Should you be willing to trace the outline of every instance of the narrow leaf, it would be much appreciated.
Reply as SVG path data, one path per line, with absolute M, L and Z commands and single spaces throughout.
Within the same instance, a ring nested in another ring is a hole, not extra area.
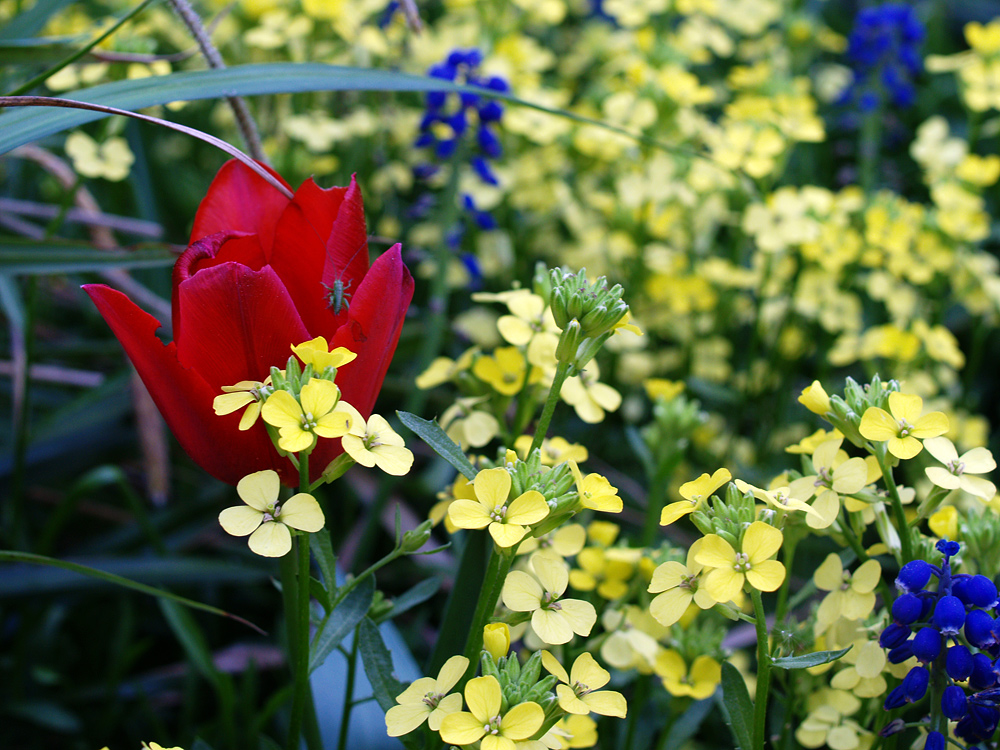
M 311 598 L 317 599 L 327 614 L 331 613 L 332 607 L 330 597 L 324 585 L 316 578 L 310 577 L 309 585 Z
M 18 562 L 51 566 L 94 578 L 159 598 L 173 601 L 189 607 L 232 619 L 245 625 L 266 636 L 266 633 L 261 628 L 242 618 L 215 607 L 192 600 L 167 591 L 143 584 L 115 574 L 71 562 L 29 553 L 4 550 L 0 550 L 0 562 Z
M 310 673 L 323 664 L 328 656 L 357 625 L 365 617 L 374 597 L 374 576 L 369 576 L 347 595 L 345 599 L 338 604 L 314 638 L 310 646 L 309 669 Z
M 174 264 L 178 257 L 169 246 L 148 246 L 128 252 L 98 250 L 84 243 L 34 243 L 5 240 L 0 246 L 0 272 L 15 275 L 42 274 L 61 274 L 122 268 L 130 269 L 168 267 Z
M 796 656 L 790 656 L 777 658 L 772 660 L 772 664 L 777 667 L 788 670 L 809 668 L 829 663 L 837 660 L 844 656 L 852 647 L 850 646 L 843 649 L 814 652 Z
M 737 668 L 727 661 L 722 663 L 722 704 L 728 723 L 740 750 L 750 750 L 752 746 L 752 735 L 754 708 L 744 678 Z
M 188 658 L 200 674 L 218 690 L 221 676 L 215 666 L 209 649 L 201 631 L 193 617 L 174 602 L 161 599 L 158 603 L 168 624 Z
M 330 599 L 334 600 L 334 593 L 337 588 L 336 565 L 336 555 L 333 549 L 329 530 L 323 529 L 318 532 L 309 535 L 310 546 L 322 576 L 322 582 L 330 594 Z
M 403 691 L 404 687 L 394 676 L 391 654 L 386 647 L 378 628 L 370 618 L 366 618 L 359 623 L 358 633 L 360 650 L 366 674 L 372 686 L 374 697 L 385 712 L 396 704 L 395 697 Z
M 392 609 L 383 616 L 378 619 L 378 623 L 391 619 L 426 601 L 440 589 L 441 579 L 437 577 L 432 577 L 420 582 L 392 601 Z
M 397 411 L 397 415 L 402 423 L 420 437 L 439 455 L 471 481 L 475 479 L 476 473 L 475 469 L 459 446 L 448 436 L 436 421 L 425 420 L 409 412 Z

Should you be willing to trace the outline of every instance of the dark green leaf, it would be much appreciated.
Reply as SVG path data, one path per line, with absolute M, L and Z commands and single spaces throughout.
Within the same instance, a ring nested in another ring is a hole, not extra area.
M 263 634 L 263 630 L 242 618 L 215 607 L 185 598 L 176 594 L 147 585 L 113 573 L 72 562 L 30 553 L 0 550 L 0 562 L 16 562 L 53 567 L 160 598 L 170 600 L 194 609 L 198 609 L 238 621 Z M 162 579 L 176 581 L 172 568 L 176 566 L 185 568 L 192 581 L 205 582 L 205 567 L 212 567 L 209 561 L 159 559 L 150 561 L 128 560 L 121 561 L 131 569 L 157 567 L 162 569 Z M 15 593 L 36 595 L 43 586 L 33 585 L 32 580 L 37 581 L 39 577 L 33 578 L 31 568 L 22 568 L 14 575 L 7 574 L 0 577 L 0 593 L 8 594 Z M 264 574 L 253 575 L 253 570 L 247 570 L 242 580 L 251 580 Z M 69 587 L 63 579 L 58 586 L 49 585 L 48 591 Z
M 215 666 L 209 649 L 201 631 L 193 617 L 189 613 L 174 602 L 160 599 L 158 603 L 169 626 L 183 649 L 189 660 L 201 675 L 218 689 L 222 676 Z
M 392 706 L 396 705 L 395 697 L 403 691 L 404 687 L 394 676 L 391 655 L 384 643 L 378 628 L 370 618 L 364 618 L 358 627 L 359 647 L 366 674 L 372 686 L 374 697 L 384 711 L 388 711 Z
M 335 608 L 313 640 L 310 646 L 309 669 L 310 673 L 323 664 L 329 655 L 366 615 L 374 597 L 374 576 L 369 576 L 347 595 Z
M 424 602 L 434 595 L 439 590 L 441 583 L 441 578 L 433 577 L 420 582 L 400 596 L 392 600 L 392 609 L 377 621 L 381 622 L 393 618 Z
M 332 608 L 330 597 L 324 585 L 316 578 L 310 577 L 309 585 L 311 598 L 317 599 L 326 613 L 329 614 Z
M 338 587 L 336 573 L 336 555 L 333 549 L 329 531 L 324 528 L 319 531 L 310 535 L 309 539 L 311 551 L 315 558 L 322 577 L 322 582 L 328 592 L 331 602 L 335 597 L 335 593 Z
M 484 585 L 488 554 L 492 554 L 493 542 L 489 534 L 471 532 L 464 535 L 464 544 L 454 583 L 446 604 L 437 641 L 426 670 L 426 674 L 436 674 L 448 658 L 455 653 L 455 644 L 464 644 L 472 624 L 474 606 Z
M 58 274 L 105 270 L 112 268 L 126 268 L 130 269 L 168 267 L 174 264 L 178 257 L 169 246 L 145 246 L 141 249 L 127 252 L 98 250 L 84 243 L 57 243 L 53 242 L 37 243 L 6 240 L 0 246 L 0 273 L 15 275 L 22 274 Z
M 838 660 L 850 650 L 851 646 L 838 650 L 814 652 L 797 656 L 780 657 L 772 660 L 772 664 L 777 667 L 784 669 L 800 669 L 809 668 L 829 663 Z
M 752 738 L 754 715 L 754 708 L 744 678 L 737 668 L 726 660 L 722 665 L 722 701 L 723 709 L 737 745 L 742 750 L 750 750 L 752 746 Z
M 439 455 L 471 481 L 475 479 L 476 471 L 462 450 L 444 431 L 436 421 L 425 420 L 409 412 L 397 411 L 397 415 L 402 423 L 420 437 Z
M 679 750 L 687 744 L 689 739 L 693 737 L 712 710 L 715 701 L 710 698 L 698 701 L 691 704 L 682 715 L 671 724 L 666 738 L 662 745 L 663 750 Z
M 51 37 L 47 38 L 17 39 L 0 41 L 0 65 L 51 63 L 62 59 L 73 51 L 74 47 L 67 38 L 61 38 Z
M 13 17 L 0 28 L 0 39 L 6 40 L 33 37 L 44 28 L 50 17 L 69 4 L 73 0 L 38 0 L 31 8 Z

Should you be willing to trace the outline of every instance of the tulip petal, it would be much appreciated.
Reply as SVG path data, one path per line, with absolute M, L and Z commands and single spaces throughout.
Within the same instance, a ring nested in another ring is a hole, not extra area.
M 139 308 L 125 295 L 104 285 L 83 286 L 118 339 L 178 442 L 197 464 L 215 478 L 234 485 L 247 474 L 265 468 L 275 469 L 287 481 L 297 481 L 297 475 L 289 462 L 276 454 L 264 426 L 242 432 L 238 429 L 239 417 L 236 413 L 220 417 L 213 412 L 213 400 L 220 393 L 197 372 L 180 364 L 174 343 L 165 345 L 154 333 L 161 325 L 155 318 Z M 245 379 L 239 376 L 225 385 Z
M 243 163 L 234 159 L 224 164 L 211 184 L 197 211 L 191 237 L 192 242 L 217 232 L 234 230 L 259 234 L 262 247 L 266 250 L 270 248 L 278 220 L 290 200 Z M 281 177 L 266 165 L 262 165 L 280 182 L 291 189 Z
M 282 367 L 288 358 L 290 342 L 306 340 L 309 335 L 287 291 L 275 272 L 267 266 L 255 271 L 240 263 L 230 262 L 201 270 L 179 283 L 175 289 L 175 307 L 183 311 L 184 325 L 182 330 L 175 330 L 179 362 L 199 372 L 219 392 L 222 386 L 246 379 L 263 380 L 273 366 Z

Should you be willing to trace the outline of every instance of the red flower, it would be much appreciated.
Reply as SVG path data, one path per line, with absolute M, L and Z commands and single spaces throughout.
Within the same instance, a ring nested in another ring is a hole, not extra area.
M 310 178 L 289 199 L 237 160 L 228 162 L 220 170 L 197 211 L 189 249 L 178 259 L 173 272 L 173 342 L 165 346 L 154 334 L 160 323 L 135 305 L 123 294 L 99 283 L 84 286 L 127 353 L 180 444 L 203 469 L 220 480 L 234 484 L 249 473 L 269 468 L 278 471 L 284 482 L 295 485 L 298 476 L 290 462 L 276 453 L 261 421 L 242 433 L 238 428 L 240 413 L 216 416 L 213 401 L 223 387 L 244 380 L 264 380 L 272 365 L 283 369 L 293 345 L 323 335 L 332 347 L 344 346 L 359 356 L 337 372 L 342 397 L 366 417 L 370 414 L 396 346 L 413 292 L 413 281 L 401 258 L 399 244 L 382 254 L 370 267 L 362 197 L 353 177 L 349 187 L 319 188 Z M 311 478 L 316 479 L 330 460 L 341 452 L 340 441 L 320 440 L 310 459 Z M 340 289 L 343 304 L 337 305 L 330 297 L 331 289 Z

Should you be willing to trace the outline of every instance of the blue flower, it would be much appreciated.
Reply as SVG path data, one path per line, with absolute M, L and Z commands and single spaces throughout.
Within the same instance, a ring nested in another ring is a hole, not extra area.
M 854 72 L 854 82 L 842 101 L 857 101 L 862 110 L 872 111 L 887 102 L 897 107 L 910 107 L 915 101 L 915 88 L 913 80 L 922 70 L 920 48 L 925 36 L 924 28 L 910 5 L 903 3 L 887 3 L 863 9 L 856 16 L 854 26 L 848 37 L 847 60 Z

